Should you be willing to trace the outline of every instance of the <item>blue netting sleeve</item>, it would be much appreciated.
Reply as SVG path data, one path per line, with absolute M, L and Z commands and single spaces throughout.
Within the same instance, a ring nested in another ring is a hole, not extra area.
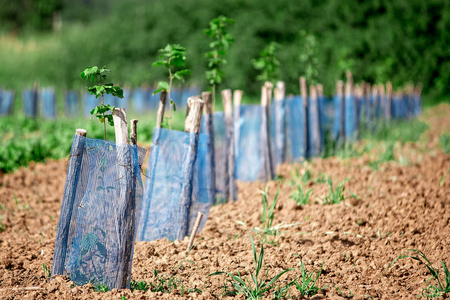
M 65 111 L 67 116 L 76 116 L 80 114 L 78 96 L 77 92 L 73 90 L 70 90 L 65 93 Z
M 354 140 L 356 136 L 355 135 L 357 127 L 356 121 L 356 107 L 353 95 L 346 95 L 345 98 L 345 107 L 344 111 L 345 119 L 344 130 L 345 136 L 347 141 L 352 140 Z
M 93 95 L 89 93 L 85 93 L 84 97 L 83 98 L 84 115 L 86 116 L 90 116 L 90 111 L 99 104 L 101 100 L 95 99 L 97 98 Z
M 81 170 L 68 188 L 67 184 L 63 200 L 62 214 L 67 201 L 71 202 L 72 210 L 70 214 L 63 214 L 70 219 L 69 233 L 61 237 L 62 244 L 57 233 L 57 245 L 65 245 L 64 274 L 69 276 L 71 280 L 80 285 L 90 282 L 97 284 L 104 284 L 111 288 L 124 288 L 129 286 L 133 248 L 136 233 L 137 213 L 142 197 L 142 183 L 140 175 L 140 167 L 145 155 L 145 149 L 130 145 L 116 145 L 112 142 L 75 136 L 74 143 L 80 139 L 86 139 L 82 153 L 72 153 L 74 159 L 81 155 Z M 60 218 L 58 234 L 62 225 L 69 221 Z M 55 254 L 60 251 L 55 247 Z M 59 263 L 54 260 L 54 264 Z
M 188 234 L 189 224 L 189 216 L 191 205 L 192 190 L 193 186 L 192 182 L 195 159 L 191 155 L 196 153 L 196 149 L 198 141 L 198 134 L 155 128 L 153 135 L 151 152 L 147 172 L 147 179 L 145 185 L 145 193 L 142 206 L 138 232 L 138 240 L 143 241 L 148 241 L 165 238 L 173 241 L 177 239 L 181 240 Z
M 281 100 L 279 101 L 275 101 L 271 104 L 270 125 L 270 129 L 272 148 L 272 157 L 273 169 L 275 170 L 279 165 L 285 161 L 285 157 L 286 129 L 286 122 L 285 118 L 286 112 L 286 100 Z
M 302 101 L 300 96 L 296 96 L 292 98 L 287 100 L 286 105 L 286 161 L 291 162 L 299 161 L 300 159 L 305 157 L 306 151 L 305 139 L 304 135 L 303 126 L 303 106 Z
M 54 89 L 50 88 L 43 88 L 41 92 L 41 97 L 40 97 L 42 105 L 42 114 L 44 118 L 55 118 L 56 116 L 56 98 Z
M 262 109 L 260 105 L 240 105 L 240 111 L 239 118 L 236 122 L 237 140 L 237 150 L 235 154 L 235 178 L 242 181 L 250 181 L 265 180 L 266 177 L 264 165 L 264 154 L 265 156 L 261 139 L 262 123 Z
M 227 151 L 226 134 L 226 129 L 224 112 L 214 112 L 213 117 L 214 144 L 215 183 L 215 203 L 222 203 L 225 201 L 227 173 L 228 167 L 227 168 L 228 160 L 226 156 Z
M 15 95 L 14 91 L 10 90 L 2 90 L 4 91 L 0 91 L 0 99 L 1 97 L 0 104 L 0 115 L 8 115 L 12 114 L 13 110 L 14 97 Z
M 22 93 L 23 106 L 25 115 L 29 117 L 36 117 L 37 115 L 38 99 L 36 90 L 24 90 Z

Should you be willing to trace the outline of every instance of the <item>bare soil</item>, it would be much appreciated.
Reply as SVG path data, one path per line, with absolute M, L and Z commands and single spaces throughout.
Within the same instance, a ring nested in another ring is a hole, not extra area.
M 300 257 L 308 271 L 319 271 L 323 263 L 323 270 L 318 283 L 322 290 L 310 299 L 415 299 L 426 286 L 429 275 L 427 268 L 412 259 L 400 259 L 383 276 L 383 272 L 394 259 L 407 249 L 418 249 L 424 252 L 435 267 L 440 267 L 440 260 L 450 261 L 450 155 L 443 152 L 439 142 L 442 131 L 450 131 L 450 105 L 441 105 L 425 112 L 422 118 L 430 127 L 417 143 L 396 144 L 396 161 L 381 164 L 377 171 L 368 166 L 376 153 L 376 149 L 359 157 L 342 160 L 338 158 L 319 159 L 297 166 L 301 173 L 311 170 L 312 178 L 318 178 L 321 173 L 331 176 L 335 184 L 347 178 L 351 178 L 345 185 L 346 200 L 340 204 L 326 205 L 319 203 L 330 192 L 327 183 L 308 182 L 308 188 L 314 188 L 309 205 L 300 206 L 290 199 L 292 188 L 290 184 L 296 166 L 283 164 L 278 171 L 283 179 L 268 183 L 271 202 L 279 186 L 280 190 L 273 224 L 295 225 L 281 229 L 273 244 L 264 245 L 264 266 L 260 276 L 268 275 L 269 279 L 285 269 L 296 268 L 281 277 L 277 284 L 286 284 L 300 275 Z M 249 233 L 254 237 L 259 250 L 259 238 L 252 229 L 262 226 L 260 219 L 262 208 L 260 190 L 264 189 L 267 183 L 239 183 L 238 202 L 213 207 L 206 226 L 198 236 L 194 247 L 186 258 L 187 240 L 171 242 L 166 240 L 136 243 L 134 256 L 132 280 L 157 283 L 154 270 L 159 270 L 159 278 L 170 278 L 178 286 L 169 293 L 117 290 L 102 293 L 94 291 L 93 285 L 77 287 L 66 277 L 57 275 L 51 283 L 42 266 L 51 267 L 56 233 L 68 162 L 63 160 L 30 165 L 13 173 L 0 176 L 0 299 L 111 299 L 184 298 L 205 299 L 224 298 L 224 283 L 232 290 L 225 276 L 207 276 L 217 271 L 227 271 L 245 276 L 254 271 L 254 266 Z M 290 298 L 302 298 L 295 287 L 290 287 Z M 268 293 L 267 298 L 273 299 L 273 293 Z M 235 297 L 243 300 L 242 294 Z

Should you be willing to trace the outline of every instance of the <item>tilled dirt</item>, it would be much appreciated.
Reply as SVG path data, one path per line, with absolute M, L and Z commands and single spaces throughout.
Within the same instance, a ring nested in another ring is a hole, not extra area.
M 428 284 L 429 274 L 426 267 L 411 259 L 400 259 L 383 274 L 391 262 L 407 249 L 418 249 L 424 252 L 435 267 L 440 267 L 440 260 L 450 261 L 450 154 L 444 154 L 439 143 L 439 137 L 443 131 L 450 131 L 450 105 L 441 105 L 427 111 L 422 118 L 430 126 L 418 143 L 396 144 L 396 161 L 384 163 L 375 171 L 368 163 L 373 160 L 373 153 L 364 154 L 360 157 L 342 160 L 338 158 L 318 159 L 296 166 L 301 176 L 309 170 L 312 180 L 330 175 L 335 185 L 347 178 L 345 185 L 346 200 L 340 204 L 326 205 L 322 203 L 329 190 L 327 183 L 310 180 L 306 188 L 313 188 L 310 203 L 304 206 L 298 205 L 290 198 L 295 165 L 282 165 L 279 170 L 280 180 L 268 184 L 270 203 L 280 187 L 273 226 L 282 225 L 277 236 L 267 236 L 267 242 L 264 246 L 264 265 L 259 275 L 261 279 L 267 274 L 269 280 L 284 270 L 295 268 L 279 278 L 276 284 L 280 287 L 301 275 L 301 260 L 308 272 L 323 270 L 317 285 L 322 289 L 310 299 L 415 299 Z M 261 239 L 254 229 L 262 228 L 260 219 L 262 208 L 260 190 L 264 190 L 267 183 L 239 183 L 238 202 L 213 207 L 206 226 L 198 236 L 194 247 L 186 258 L 187 240 L 171 242 L 166 240 L 136 243 L 131 279 L 156 284 L 163 279 L 170 283 L 171 293 L 115 290 L 102 293 L 94 291 L 93 285 L 77 287 L 65 276 L 57 276 L 50 282 L 44 268 L 51 269 L 53 250 L 68 162 L 64 160 L 31 165 L 12 174 L 0 175 L 0 299 L 135 299 L 158 298 L 170 299 L 181 297 L 200 299 L 226 298 L 224 287 L 229 292 L 233 290 L 225 275 L 207 276 L 218 271 L 226 271 L 246 277 L 255 270 L 249 235 L 254 237 L 258 253 Z M 294 285 L 288 290 L 291 298 L 302 298 Z M 273 298 L 273 292 L 265 294 L 267 298 Z M 243 299 L 242 295 L 230 296 Z

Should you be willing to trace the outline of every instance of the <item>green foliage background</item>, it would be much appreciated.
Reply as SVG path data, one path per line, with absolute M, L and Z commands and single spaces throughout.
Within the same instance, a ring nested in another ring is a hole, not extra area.
M 327 94 L 334 92 L 335 80 L 341 75 L 342 59 L 350 61 L 355 81 L 384 82 L 391 79 L 395 87 L 408 83 L 422 84 L 425 91 L 440 95 L 450 94 L 450 0 L 344 0 L 236 0 L 222 1 L 200 0 L 108 0 L 2 0 L 0 4 L 0 29 L 3 33 L 0 38 L 0 85 L 9 88 L 29 87 L 37 80 L 40 84 L 68 88 L 81 87 L 83 83 L 77 78 L 78 71 L 89 65 L 106 65 L 116 71 L 111 80 L 121 85 L 137 86 L 154 83 L 166 77 L 162 69 L 152 68 L 152 63 L 158 58 L 158 49 L 169 43 L 179 43 L 187 48 L 187 67 L 193 71 L 186 84 L 208 88 L 206 77 L 207 61 L 204 55 L 210 42 L 202 33 L 212 18 L 222 15 L 235 19 L 235 23 L 228 28 L 235 40 L 227 55 L 228 64 L 224 66 L 226 77 L 219 88 L 243 89 L 247 94 L 258 94 L 260 84 L 256 79 L 257 73 L 250 60 L 256 58 L 264 47 L 272 41 L 279 43 L 280 79 L 287 82 L 287 93 L 298 93 L 298 76 L 303 73 L 299 59 L 303 39 L 301 33 L 303 29 L 317 38 L 317 68 L 319 81 L 323 83 Z M 62 29 L 56 32 L 51 29 L 54 12 L 62 18 Z

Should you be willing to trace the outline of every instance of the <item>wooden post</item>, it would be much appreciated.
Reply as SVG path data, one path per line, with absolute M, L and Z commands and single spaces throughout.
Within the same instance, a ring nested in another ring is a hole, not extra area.
M 345 134 L 344 130 L 345 122 L 345 104 L 344 89 L 344 85 L 343 81 L 339 80 L 336 87 L 337 91 L 337 95 L 340 100 L 339 101 L 340 105 L 339 109 L 340 113 L 339 115 L 340 119 L 339 126 L 339 141 L 341 145 L 345 145 Z
M 212 96 L 211 92 L 203 92 L 201 97 L 204 102 L 204 117 L 203 115 L 205 126 L 205 133 L 209 136 L 208 143 L 208 152 L 207 154 L 209 157 L 211 173 L 212 190 L 214 198 L 215 199 L 216 190 L 215 161 L 214 133 L 214 128 L 213 124 L 214 120 L 213 109 Z
M 272 159 L 270 143 L 269 117 L 269 102 L 268 91 L 267 86 L 262 86 L 261 91 L 262 120 L 261 129 L 261 145 L 262 153 L 264 153 L 264 166 L 266 178 L 264 178 L 269 182 L 273 177 Z
M 162 91 L 160 97 L 159 106 L 157 114 L 157 119 L 156 128 L 161 128 L 161 125 L 163 121 L 165 108 L 167 92 L 166 91 Z
M 391 114 L 392 96 L 392 84 L 389 80 L 386 84 L 386 101 L 385 114 L 385 118 L 386 120 L 390 120 L 391 118 Z
M 222 96 L 222 100 L 224 105 L 224 110 L 226 137 L 226 159 L 224 172 L 225 172 L 224 176 L 225 180 L 224 194 L 226 201 L 234 200 L 236 185 L 235 187 L 234 172 L 234 156 L 235 158 L 234 151 L 233 126 L 234 126 L 233 117 L 233 112 L 232 93 L 230 89 L 226 89 L 221 92 Z
M 81 169 L 86 139 L 86 130 L 82 129 L 77 129 L 73 141 L 65 185 L 64 195 L 62 200 L 61 211 L 56 235 L 54 255 L 51 273 L 53 275 L 64 275 L 64 270 L 66 258 L 66 254 L 68 245 L 69 233 L 71 225 L 72 215 L 76 215 L 77 211 L 77 207 L 74 207 L 75 198 L 77 193 L 77 189 L 81 173 Z
M 273 85 L 274 84 L 268 81 L 266 81 L 265 84 L 267 90 L 268 104 L 269 105 L 271 104 L 272 100 Z
M 184 222 L 181 222 L 179 232 L 177 239 L 182 239 L 189 234 L 188 233 L 190 218 L 189 214 L 192 202 L 193 178 L 195 160 L 196 160 L 198 144 L 198 135 L 200 131 L 203 108 L 205 103 L 199 96 L 194 96 L 187 99 L 189 109 L 189 113 L 186 117 L 185 124 L 185 132 L 194 133 L 190 137 L 190 150 L 187 155 L 186 161 L 188 162 L 184 169 L 188 174 L 188 179 L 180 201 L 180 216 L 185 218 Z
M 188 254 L 190 252 L 191 248 L 193 245 L 194 240 L 198 230 L 198 228 L 202 219 L 203 215 L 203 213 L 199 212 L 198 213 L 191 235 L 189 241 L 188 246 L 186 250 L 186 254 Z
M 283 81 L 278 81 L 274 90 L 275 110 L 275 143 L 275 163 L 274 161 L 275 166 L 285 161 L 286 138 L 285 129 L 285 114 L 283 108 L 283 102 L 282 102 L 285 98 L 285 85 Z
M 304 77 L 300 77 L 300 85 L 301 95 L 303 103 L 303 125 L 304 145 L 304 154 L 305 158 L 307 156 L 307 152 L 309 148 L 308 141 L 308 102 L 307 85 L 306 80 Z
M 310 87 L 310 105 L 309 109 L 311 113 L 312 120 L 311 137 L 310 152 L 309 156 L 311 157 L 319 155 L 321 146 L 320 128 L 319 119 L 318 97 L 317 92 L 316 86 L 312 85 Z
M 129 122 L 131 123 L 130 134 L 130 144 L 133 145 L 137 145 L 137 125 L 138 121 L 137 119 L 133 119 Z

